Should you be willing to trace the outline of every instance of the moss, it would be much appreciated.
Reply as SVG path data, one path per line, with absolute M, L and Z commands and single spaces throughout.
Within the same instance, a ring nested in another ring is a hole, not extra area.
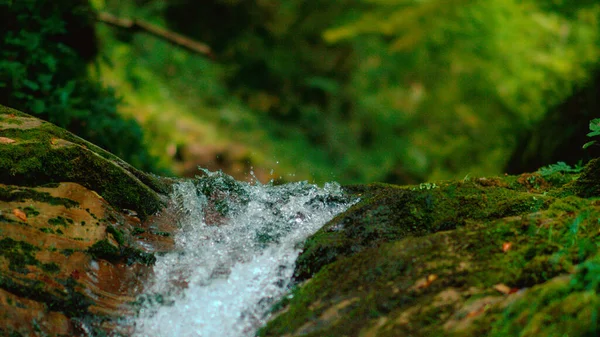
M 143 228 L 139 227 L 134 227 L 131 233 L 133 235 L 137 235 L 145 233 L 147 231 Z
M 156 258 L 153 253 L 147 253 L 135 248 L 126 246 L 117 247 L 111 243 L 106 239 L 97 242 L 86 251 L 95 258 L 103 259 L 114 262 L 119 261 L 123 261 L 129 265 L 135 263 L 141 263 L 147 265 L 155 264 Z
M 303 255 L 313 260 L 303 262 L 309 266 L 316 266 L 315 261 L 323 263 L 309 281 L 294 288 L 292 295 L 276 305 L 279 312 L 258 334 L 262 336 L 299 335 L 308 336 L 375 335 L 379 336 L 440 335 L 472 336 L 476 335 L 505 336 L 589 336 L 597 334 L 600 284 L 600 269 L 597 234 L 600 230 L 600 212 L 593 201 L 572 196 L 561 199 L 532 192 L 513 191 L 508 182 L 503 188 L 498 182 L 484 186 L 470 182 L 442 183 L 435 189 L 414 189 L 378 184 L 367 186 L 347 187 L 348 191 L 362 198 L 361 202 L 333 220 L 309 239 Z M 494 287 L 500 283 L 512 289 L 530 289 L 524 297 L 509 307 L 490 307 L 463 332 L 445 330 L 443 326 L 450 318 L 465 318 L 473 312 L 464 312 L 460 317 L 457 305 L 472 300 L 503 297 Z M 437 224 L 443 220 L 457 223 L 454 229 L 440 231 Z M 456 302 L 440 300 L 440 293 L 454 293 Z M 426 236 L 410 226 L 414 223 L 429 229 Z M 571 274 L 568 281 L 557 285 L 553 282 Z M 436 275 L 432 282 L 422 286 L 428 275 Z M 407 226 L 406 233 L 392 227 L 400 225 Z M 585 322 L 587 328 L 578 330 L 577 322 Z M 372 326 L 377 333 L 365 333 Z M 377 331 L 377 322 L 384 322 Z M 435 206 L 427 210 L 428 202 Z
M 134 180 L 136 179 L 114 163 L 108 163 L 94 153 L 75 146 L 60 147 L 52 150 L 49 145 L 40 147 L 40 143 L 24 143 L 16 145 L 0 147 L 0 170 L 0 182 L 6 182 L 17 183 L 21 185 L 36 185 L 42 183 L 61 181 L 72 181 L 77 182 L 90 189 L 96 191 L 112 204 L 118 207 L 134 209 L 144 216 L 156 212 L 162 205 L 159 197 L 147 187 Z
M 151 233 L 154 235 L 160 236 L 167 237 L 171 236 L 171 233 L 167 232 L 159 231 L 152 231 Z
M 73 220 L 72 219 L 68 219 L 64 217 L 60 216 L 57 216 L 57 217 L 49 219 L 48 222 L 51 225 L 56 226 L 60 226 L 67 227 L 68 224 L 73 222 Z
M 172 181 L 138 171 L 115 156 L 49 123 L 44 123 L 35 128 L 27 129 L 12 128 L 0 131 L 1 136 L 16 139 L 17 143 L 0 145 L 0 183 L 30 186 L 67 181 L 77 182 L 89 189 L 96 191 L 112 204 L 121 208 L 133 209 L 143 218 L 155 212 L 163 206 L 163 201 L 159 194 L 168 192 Z M 62 143 L 58 140 L 65 140 L 70 143 Z
M 0 122 L 4 124 L 22 125 L 23 123 L 23 121 L 18 119 L 12 118 L 8 118 L 1 115 L 0 116 Z
M 59 265 L 55 263 L 45 263 L 47 264 L 42 264 L 41 267 L 44 271 L 51 273 L 56 273 L 61 270 L 60 269 Z
M 119 245 L 123 245 L 125 244 L 125 240 L 124 236 L 123 231 L 122 231 L 111 225 L 110 225 L 106 227 L 106 232 L 112 234 L 115 240 Z
M 35 208 L 31 206 L 26 206 L 28 207 L 24 207 L 22 210 L 26 213 L 27 217 L 34 217 L 40 214 Z
M 568 196 L 555 201 L 550 207 L 550 210 L 553 210 L 567 212 L 576 212 L 586 207 L 590 204 L 589 200 L 584 199 L 573 196 Z
M 56 281 L 64 285 L 64 291 L 60 292 L 49 292 L 43 289 L 46 288 L 43 282 L 26 278 L 16 280 L 0 274 L 0 287 L 16 295 L 36 301 L 46 303 L 48 310 L 57 311 L 62 312 L 69 317 L 83 316 L 88 314 L 87 308 L 92 304 L 90 299 L 75 289 L 77 285 L 73 280 L 69 279 L 63 280 L 58 278 Z
M 61 252 L 64 256 L 68 257 L 74 253 L 76 251 L 73 249 L 68 248 L 66 249 L 61 250 Z
M 97 242 L 88 248 L 87 252 L 96 258 L 105 259 L 111 261 L 117 260 L 121 258 L 121 253 L 119 248 L 110 243 L 106 238 Z
M 156 258 L 154 254 L 141 251 L 141 250 L 129 247 L 125 247 L 123 253 L 125 260 L 128 265 L 135 263 L 140 263 L 146 265 L 152 265 L 156 262 Z
M 593 197 L 600 197 L 600 159 L 591 160 L 586 166 L 584 170 L 576 181 L 569 185 L 569 190 L 578 196 L 586 198 Z
M 346 191 L 362 200 L 347 211 L 339 215 L 306 241 L 303 252 L 298 259 L 295 275 L 299 281 L 308 278 L 325 265 L 345 256 L 349 256 L 369 247 L 377 246 L 382 243 L 398 240 L 408 236 L 420 236 L 445 230 L 452 230 L 464 225 L 469 221 L 481 221 L 545 210 L 555 201 L 555 197 L 512 190 L 509 183 L 496 178 L 482 183 L 480 178 L 476 181 L 442 182 L 435 183 L 436 188 L 414 188 L 380 184 L 349 186 L 345 187 Z
M 39 265 L 39 261 L 33 255 L 35 251 L 40 249 L 24 241 L 17 241 L 10 238 L 5 238 L 0 241 L 0 256 L 3 256 L 10 261 L 9 268 L 14 271 L 27 272 L 24 268 L 27 265 Z
M 49 193 L 45 192 L 39 192 L 29 188 L 7 185 L 9 186 L 0 186 L 0 201 L 11 202 L 22 202 L 27 200 L 31 200 L 36 201 L 47 203 L 51 205 L 60 205 L 64 206 L 68 208 L 75 207 L 79 205 L 79 203 L 70 199 L 65 198 L 53 197 Z

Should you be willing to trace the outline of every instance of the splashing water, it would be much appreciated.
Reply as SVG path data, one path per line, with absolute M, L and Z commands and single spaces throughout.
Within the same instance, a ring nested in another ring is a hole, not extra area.
M 193 181 L 188 181 L 175 186 L 172 199 L 181 208 L 180 231 L 176 238 L 176 250 L 158 258 L 154 270 L 154 279 L 147 289 L 146 302 L 135 321 L 135 336 L 218 336 L 229 337 L 252 336 L 267 320 L 270 307 L 284 296 L 290 285 L 295 261 L 300 251 L 300 244 L 328 221 L 351 205 L 352 201 L 342 193 L 340 186 L 336 183 L 327 184 L 322 188 L 303 182 L 275 186 L 239 182 L 220 172 L 214 173 L 205 171 L 206 176 Z

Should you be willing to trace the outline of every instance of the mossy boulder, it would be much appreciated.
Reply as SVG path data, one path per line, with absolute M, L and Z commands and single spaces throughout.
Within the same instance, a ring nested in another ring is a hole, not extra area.
M 172 239 L 162 233 L 174 232 L 172 222 L 164 220 L 169 211 L 162 211 L 162 215 L 153 215 L 164 208 L 172 181 L 138 171 L 111 154 L 51 124 L 12 109 L 0 106 L 0 336 L 86 336 L 128 332 L 118 330 L 115 323 L 118 318 L 132 313 L 135 309 L 132 305 L 136 295 L 143 290 L 143 282 L 155 260 L 154 252 L 168 250 L 173 244 Z
M 290 295 L 275 306 L 269 323 L 259 332 L 260 336 L 565 336 L 597 336 L 600 332 L 600 255 L 598 249 L 600 241 L 600 202 L 596 187 L 600 178 L 597 161 L 592 161 L 580 175 L 560 173 L 523 175 L 436 182 L 412 186 L 397 186 L 381 184 L 347 186 L 346 190 L 360 201 L 332 220 L 306 242 L 296 266 L 297 283 Z
M 156 212 L 164 205 L 165 200 L 161 195 L 168 192 L 169 184 L 167 180 L 139 171 L 110 153 L 52 124 L 10 108 L 0 105 L 0 183 L 9 185 L 30 186 L 38 186 L 43 184 L 63 182 L 75 182 L 98 193 L 111 204 L 117 207 L 134 210 L 143 218 Z

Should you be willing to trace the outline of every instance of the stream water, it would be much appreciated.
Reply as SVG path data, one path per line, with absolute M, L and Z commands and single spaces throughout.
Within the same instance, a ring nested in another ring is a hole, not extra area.
M 295 262 L 304 240 L 337 214 L 347 209 L 353 202 L 343 194 L 338 183 L 326 184 L 323 188 L 303 182 L 280 185 L 239 182 L 222 173 L 205 171 L 204 177 L 178 184 L 171 197 L 182 215 L 179 221 L 180 231 L 176 238 L 176 250 L 158 258 L 154 268 L 154 277 L 142 298 L 144 303 L 133 323 L 136 336 L 208 336 L 234 337 L 253 336 L 268 318 L 270 307 L 288 293 L 291 282 Z

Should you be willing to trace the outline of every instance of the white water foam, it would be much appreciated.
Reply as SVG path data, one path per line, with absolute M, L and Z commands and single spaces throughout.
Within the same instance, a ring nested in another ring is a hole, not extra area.
M 323 189 L 305 182 L 291 183 L 277 186 L 238 182 L 225 174 L 207 172 L 205 177 L 176 185 L 172 198 L 182 209 L 184 215 L 180 220 L 181 232 L 176 238 L 177 250 L 158 258 L 154 268 L 155 278 L 147 289 L 146 301 L 134 323 L 136 336 L 214 336 L 231 337 L 254 336 L 256 332 L 267 320 L 270 307 L 288 291 L 301 243 L 337 214 L 348 208 L 352 202 L 343 194 L 338 183 L 326 184 Z

